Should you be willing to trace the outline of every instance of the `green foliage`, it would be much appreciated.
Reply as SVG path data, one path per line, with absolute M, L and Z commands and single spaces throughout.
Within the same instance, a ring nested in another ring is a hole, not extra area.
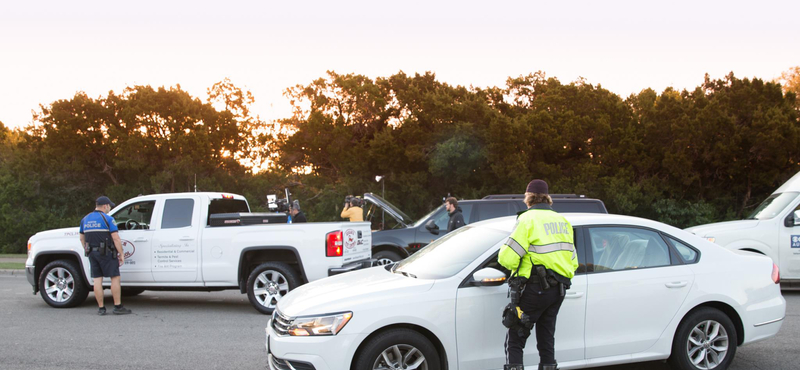
M 3 252 L 23 252 L 28 236 L 49 228 L 73 226 L 92 208 L 94 198 L 103 193 L 118 201 L 146 193 L 194 191 L 195 181 L 199 190 L 244 193 L 255 211 L 266 211 L 266 194 L 280 194 L 288 186 L 311 221 L 338 221 L 345 194 L 382 193 L 376 175 L 384 176 L 385 198 L 414 218 L 427 213 L 449 194 L 464 199 L 500 193 L 521 193 L 532 178 L 547 179 L 552 193 L 575 193 L 603 199 L 611 212 L 650 218 L 681 227 L 740 217 L 800 169 L 800 125 L 797 106 L 797 69 L 783 75 L 783 85 L 758 79 L 739 79 L 732 74 L 716 80 L 707 77 L 695 90 L 643 90 L 624 99 L 583 79 L 565 84 L 540 72 L 507 80 L 506 86 L 483 89 L 454 86 L 438 81 L 433 73 L 370 78 L 362 75 L 328 72 L 325 77 L 286 90 L 295 110 L 292 116 L 269 124 L 252 115 L 253 96 L 225 79 L 210 88 L 205 103 L 177 87 L 136 86 L 95 99 L 82 94 L 41 107 L 34 125 L 23 130 L 9 130 L 0 122 L 0 247 Z

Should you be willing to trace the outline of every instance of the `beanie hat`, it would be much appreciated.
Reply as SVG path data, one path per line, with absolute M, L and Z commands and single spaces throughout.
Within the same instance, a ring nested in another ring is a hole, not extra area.
M 545 181 L 538 179 L 534 179 L 527 185 L 526 192 L 528 193 L 549 194 L 548 189 L 548 185 Z

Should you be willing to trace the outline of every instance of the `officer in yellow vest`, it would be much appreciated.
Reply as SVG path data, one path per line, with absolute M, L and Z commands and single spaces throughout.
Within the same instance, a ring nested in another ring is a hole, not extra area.
M 540 358 L 539 370 L 557 370 L 557 365 L 554 352 L 556 319 L 567 289 L 578 266 L 572 226 L 565 218 L 551 209 L 552 201 L 548 192 L 548 186 L 545 181 L 536 179 L 530 182 L 526 188 L 525 199 L 528 210 L 518 215 L 516 228 L 500 250 L 498 258 L 499 263 L 513 272 L 509 284 L 511 291 L 512 303 L 507 308 L 507 312 L 514 312 L 510 321 L 504 312 L 504 324 L 509 328 L 505 341 L 506 364 L 503 370 L 523 370 L 523 349 L 535 323 L 537 346 Z

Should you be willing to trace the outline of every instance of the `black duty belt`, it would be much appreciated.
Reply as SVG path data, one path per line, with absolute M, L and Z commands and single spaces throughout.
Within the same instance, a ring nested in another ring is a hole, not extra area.
M 540 284 L 540 279 L 538 275 L 532 274 L 532 276 L 528 279 L 527 283 L 530 284 Z M 557 286 L 559 283 L 554 276 L 547 276 L 547 281 L 551 286 Z

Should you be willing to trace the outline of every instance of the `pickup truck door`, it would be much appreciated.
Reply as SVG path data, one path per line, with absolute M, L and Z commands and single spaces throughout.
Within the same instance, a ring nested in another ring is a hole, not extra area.
M 778 245 L 779 265 L 781 277 L 788 279 L 800 279 L 800 205 L 796 205 L 787 218 L 787 222 L 783 222 L 779 225 L 780 233 Z M 795 225 L 793 226 L 785 226 L 787 225 Z
M 152 275 L 156 283 L 169 282 L 182 282 L 189 283 L 198 281 L 199 247 L 198 235 L 201 228 L 200 224 L 200 199 L 195 196 L 187 195 L 186 197 L 166 199 L 164 203 L 160 226 L 155 232 L 153 245 L 152 264 Z
M 125 259 L 124 265 L 120 267 L 120 273 L 125 283 L 137 283 L 154 282 L 151 270 L 152 243 L 154 232 L 152 225 L 154 212 L 156 204 L 156 200 L 146 200 L 127 205 L 112 214 L 118 228 Z

